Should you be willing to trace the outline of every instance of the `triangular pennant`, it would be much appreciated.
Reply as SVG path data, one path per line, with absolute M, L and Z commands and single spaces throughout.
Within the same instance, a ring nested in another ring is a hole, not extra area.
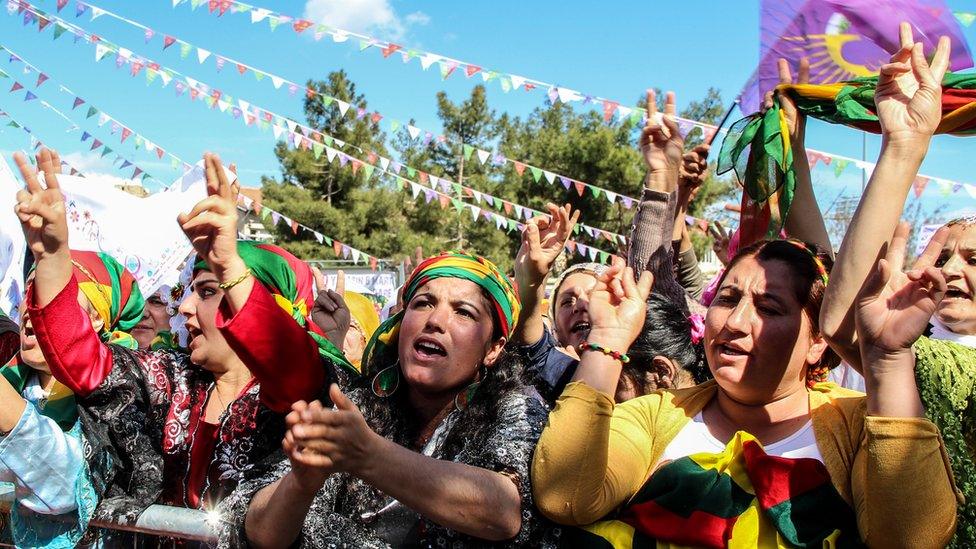
M 173 37 L 168 35 L 165 35 L 163 41 L 163 50 L 164 50 L 173 45 L 176 41 L 177 40 Z
M 544 170 L 543 173 L 546 180 L 551 184 L 553 184 L 555 180 L 555 174 L 551 172 Z
M 489 152 L 484 150 L 479 149 L 478 148 L 477 153 L 478 158 L 481 163 L 481 164 L 485 164 L 489 158 L 490 154 Z
M 469 78 L 483 70 L 479 66 L 467 64 L 469 65 L 465 65 L 465 75 Z
M 211 52 L 202 48 L 197 47 L 197 55 L 199 63 L 202 64 L 211 54 Z
M 924 176 L 919 175 L 914 179 L 913 183 L 913 187 L 914 193 L 916 198 L 919 198 L 923 192 L 925 188 L 929 182 L 929 178 Z
M 955 11 L 953 13 L 956 18 L 963 26 L 967 27 L 971 26 L 976 19 L 976 13 L 972 12 L 967 12 Z
M 582 197 L 584 193 L 585 188 L 585 184 L 579 181 L 574 181 L 573 183 L 576 190 L 579 196 Z
M 540 179 L 542 175 L 542 170 L 539 168 L 533 166 L 529 166 L 530 170 L 535 181 L 538 182 Z

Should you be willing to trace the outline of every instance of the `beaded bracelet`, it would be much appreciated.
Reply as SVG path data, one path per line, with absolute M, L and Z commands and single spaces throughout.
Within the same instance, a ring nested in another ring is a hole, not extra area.
M 623 353 L 609 349 L 598 344 L 584 341 L 578 346 L 582 351 L 591 350 L 600 352 L 617 360 L 624 364 L 628 363 L 630 361 L 630 357 L 625 353 Z

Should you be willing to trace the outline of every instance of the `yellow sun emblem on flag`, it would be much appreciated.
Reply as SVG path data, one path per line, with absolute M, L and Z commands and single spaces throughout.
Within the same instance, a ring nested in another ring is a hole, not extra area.
M 809 59 L 811 75 L 817 75 L 816 80 L 821 83 L 830 83 L 844 81 L 859 77 L 876 75 L 884 59 L 871 60 L 868 64 L 853 62 L 844 55 L 845 47 L 866 39 L 861 35 L 847 32 L 851 23 L 841 14 L 835 13 L 828 19 L 824 34 L 810 34 L 803 36 L 784 36 L 785 42 L 791 45 L 797 57 L 805 56 Z

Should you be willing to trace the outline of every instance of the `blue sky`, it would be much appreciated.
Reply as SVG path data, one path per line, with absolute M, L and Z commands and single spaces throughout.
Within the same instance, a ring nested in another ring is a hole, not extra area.
M 677 91 L 679 106 L 702 96 L 710 85 L 719 88 L 728 99 L 737 93 L 758 60 L 758 1 L 720 2 L 697 0 L 645 2 L 512 2 L 405 2 L 394 0 L 252 0 L 254 4 L 290 15 L 323 18 L 334 26 L 360 31 L 504 72 L 522 75 L 630 104 L 649 85 Z M 201 66 L 194 53 L 182 60 L 177 46 L 162 52 L 162 35 L 171 34 L 193 44 L 300 83 L 344 68 L 375 110 L 403 122 L 413 117 L 421 128 L 436 129 L 435 93 L 443 89 L 455 100 L 462 99 L 481 78 L 466 79 L 460 70 L 443 82 L 435 66 L 425 73 L 416 59 L 404 65 L 397 55 L 385 60 L 374 48 L 361 53 L 354 43 L 315 42 L 308 32 L 298 36 L 284 24 L 272 33 L 265 22 L 253 25 L 246 14 L 227 14 L 218 19 L 206 11 L 206 2 L 193 13 L 188 2 L 174 9 L 170 0 L 92 0 L 93 4 L 145 24 L 158 34 L 146 45 L 143 32 L 104 15 L 92 22 L 88 13 L 76 19 L 74 0 L 61 12 L 61 17 L 136 53 L 268 110 L 302 121 L 301 99 L 249 75 L 243 77 L 229 64 L 218 74 L 212 57 Z M 34 64 L 52 78 L 35 92 L 122 154 L 165 182 L 177 177 L 168 163 L 135 148 L 131 139 L 120 145 L 109 129 L 84 118 L 85 106 L 71 111 L 72 98 L 57 91 L 58 84 L 68 86 L 92 104 L 181 158 L 192 162 L 208 149 L 237 164 L 244 183 L 256 184 L 261 175 L 279 175 L 271 134 L 243 124 L 156 83 L 147 86 L 143 73 L 134 78 L 115 65 L 113 55 L 95 64 L 93 46 L 73 42 L 69 33 L 53 42 L 51 27 L 39 34 L 36 26 L 22 27 L 20 15 L 0 12 L 0 43 Z M 23 103 L 23 91 L 8 95 L 9 81 L 2 81 L 2 108 L 85 171 L 116 174 L 108 158 L 101 159 L 80 141 L 81 131 L 67 131 L 71 125 L 36 102 Z M 921 171 L 929 175 L 976 184 L 972 162 L 976 141 L 938 136 Z M 861 133 L 813 121 L 808 133 L 808 147 L 860 159 Z M 819 168 L 814 177 L 822 204 L 829 204 L 843 191 L 847 197 L 859 195 L 861 175 L 852 165 L 838 179 L 830 168 Z M 545 101 L 544 91 L 503 93 L 497 84 L 489 83 L 489 103 L 496 110 L 523 116 Z M 945 197 L 932 185 L 922 197 L 929 209 L 945 203 L 947 213 L 976 207 L 976 201 L 964 192 Z M 0 151 L 28 149 L 31 143 L 21 130 L 5 127 L 0 132 Z M 19 74 L 19 66 L 8 64 L 4 53 L 0 66 L 32 90 L 36 76 Z M 875 161 L 880 142 L 876 136 L 867 136 L 867 160 Z M 976 11 L 976 1 L 948 0 L 950 9 Z M 32 0 L 37 7 L 54 13 L 56 0 Z M 969 42 L 976 45 L 976 27 L 964 29 Z

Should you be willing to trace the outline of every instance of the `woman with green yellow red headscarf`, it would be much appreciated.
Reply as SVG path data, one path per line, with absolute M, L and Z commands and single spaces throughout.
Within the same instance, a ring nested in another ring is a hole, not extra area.
M 45 173 L 46 189 L 22 156 L 15 156 L 28 188 L 18 194 L 17 210 L 36 263 L 34 282 L 25 302 L 38 342 L 55 377 L 75 393 L 80 409 L 94 418 L 110 441 L 113 454 L 108 491 L 97 512 L 97 518 L 124 518 L 153 503 L 209 509 L 236 486 L 245 473 L 276 450 L 285 431 L 284 416 L 294 401 L 317 398 L 335 377 L 331 366 L 349 367 L 339 351 L 318 334 L 308 321 L 312 276 L 306 265 L 278 247 L 236 241 L 236 200 L 218 157 L 205 154 L 208 196 L 178 219 L 201 260 L 189 262 L 187 292 L 179 308 L 189 334 L 187 350 L 132 351 L 117 336 L 100 337 L 89 327 L 83 311 L 69 296 L 84 290 L 94 267 L 85 264 L 81 274 L 71 269 L 63 204 L 49 151 L 38 155 L 38 167 Z M 100 286 L 94 308 L 98 311 L 115 302 L 115 287 Z
M 296 404 L 287 419 L 289 428 L 283 446 L 288 458 L 262 477 L 243 485 L 224 503 L 226 528 L 221 534 L 221 543 L 233 546 L 246 543 L 264 547 L 317 547 L 331 545 L 366 547 L 401 546 L 546 546 L 552 543 L 547 523 L 534 512 L 527 467 L 547 414 L 540 397 L 522 380 L 523 363 L 503 350 L 520 316 L 520 303 L 512 283 L 487 259 L 462 253 L 444 253 L 422 262 L 405 281 L 402 297 L 404 309 L 384 322 L 372 335 L 363 358 L 363 379 L 346 396 L 334 384 L 329 392 L 336 409 L 328 409 L 317 402 Z
M 12 516 L 12 534 L 17 545 L 56 547 L 74 547 L 84 532 L 91 517 L 102 485 L 98 476 L 102 471 L 89 472 L 82 451 L 82 435 L 104 457 L 104 441 L 79 421 L 78 409 L 72 392 L 54 378 L 38 343 L 29 314 L 22 309 L 19 341 L 19 360 L 0 369 L 0 480 L 13 482 L 17 488 L 18 502 Z M 135 349 L 135 341 L 127 332 L 142 316 L 143 300 L 134 277 L 113 258 L 103 253 L 71 251 L 70 258 L 74 277 L 79 281 L 76 301 L 100 339 Z M 0 356 L 6 363 L 8 356 Z

